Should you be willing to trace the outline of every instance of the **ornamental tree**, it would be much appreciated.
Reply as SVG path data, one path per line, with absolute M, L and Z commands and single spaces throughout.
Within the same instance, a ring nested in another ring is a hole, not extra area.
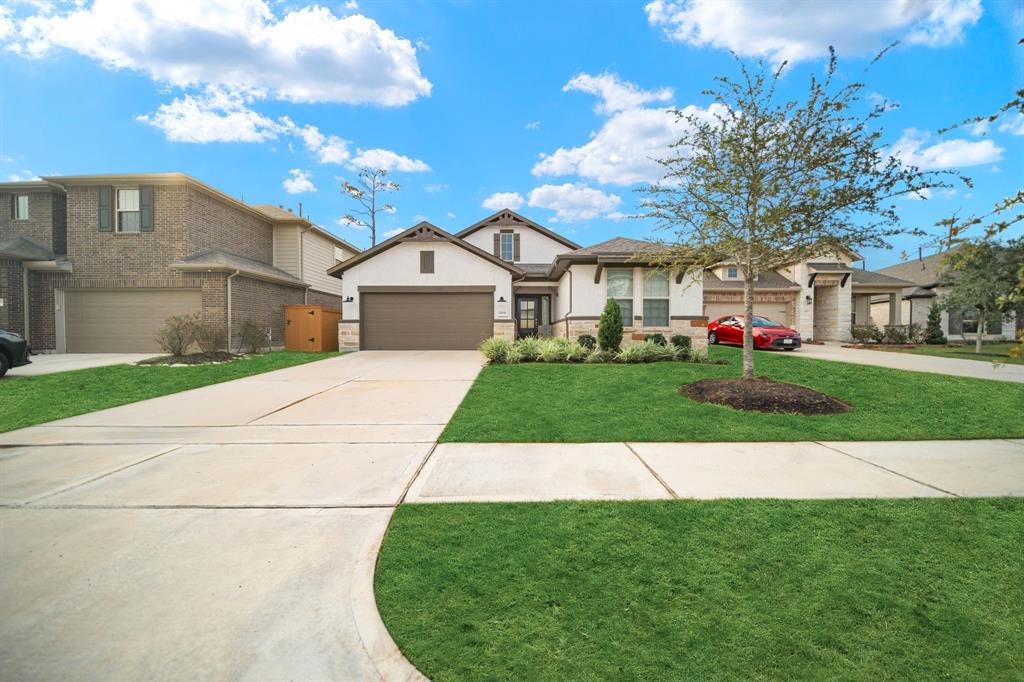
M 361 207 L 352 213 L 342 216 L 341 220 L 348 225 L 357 229 L 370 229 L 371 246 L 376 245 L 377 229 L 377 217 L 380 212 L 392 213 L 396 210 L 393 205 L 386 203 L 378 203 L 378 194 L 397 191 L 401 188 L 397 182 L 387 180 L 388 170 L 362 168 L 358 174 L 358 179 L 354 185 L 346 180 L 342 184 L 342 193 L 354 200 Z
M 598 331 L 598 340 L 601 349 L 607 351 L 618 351 L 621 345 L 623 334 L 623 320 L 620 307 L 614 299 L 609 298 L 599 320 Z
M 966 309 L 976 309 L 978 313 L 975 353 L 981 354 L 987 321 L 996 315 L 1001 319 L 1009 313 L 1013 306 L 1010 295 L 1018 284 L 1018 269 L 1024 261 L 1024 239 L 1015 240 L 1004 246 L 988 239 L 965 243 L 947 256 L 946 283 L 948 288 L 942 299 L 943 306 L 952 313 L 959 313 Z
M 866 248 L 888 247 L 887 237 L 912 231 L 899 225 L 894 199 L 930 188 L 948 187 L 950 173 L 923 172 L 889 153 L 880 144 L 879 118 L 893 106 L 887 102 L 870 107 L 862 102 L 863 83 L 838 84 L 836 56 L 832 51 L 823 78 L 812 76 L 802 101 L 784 100 L 777 92 L 786 64 L 770 71 L 762 61 L 752 68 L 738 58 L 739 77 L 718 76 L 714 89 L 704 92 L 714 99 L 707 113 L 675 112 L 685 131 L 667 158 L 659 160 L 666 172 L 661 182 L 643 189 L 645 214 L 655 219 L 658 228 L 673 234 L 663 242 L 666 249 L 642 256 L 667 269 L 696 272 L 723 262 L 735 263 L 743 276 L 745 319 L 753 318 L 754 283 L 758 275 L 810 257 Z M 754 378 L 752 324 L 744 328 L 743 378 Z

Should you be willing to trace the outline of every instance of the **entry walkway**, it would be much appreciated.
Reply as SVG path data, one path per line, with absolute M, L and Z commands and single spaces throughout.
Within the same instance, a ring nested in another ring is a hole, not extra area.
M 950 358 L 866 349 L 845 348 L 837 342 L 829 342 L 823 345 L 809 344 L 803 346 L 800 350 L 786 355 L 852 363 L 923 372 L 975 378 L 1024 383 L 1024 365 L 1008 364 L 995 365 L 991 362 L 976 360 Z

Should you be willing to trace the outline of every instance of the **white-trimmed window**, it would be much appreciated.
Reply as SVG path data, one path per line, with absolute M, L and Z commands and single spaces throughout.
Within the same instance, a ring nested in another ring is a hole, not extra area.
M 140 191 L 137 187 L 133 189 L 116 189 L 116 224 L 118 232 L 140 232 L 141 224 Z
M 730 266 L 725 269 L 726 279 L 733 280 L 739 279 L 739 274 L 738 267 Z
M 633 326 L 633 269 L 611 268 L 606 271 L 606 279 L 607 297 L 615 300 L 620 309 L 624 326 Z
M 667 327 L 669 323 L 669 272 L 653 270 L 645 274 L 644 281 L 643 316 L 643 327 Z
M 514 233 L 508 232 L 502 232 L 500 235 L 500 259 L 510 262 L 514 260 Z
M 29 196 L 24 194 L 20 195 L 15 195 L 13 204 L 14 208 L 13 213 L 13 218 L 16 220 L 27 220 L 29 217 Z

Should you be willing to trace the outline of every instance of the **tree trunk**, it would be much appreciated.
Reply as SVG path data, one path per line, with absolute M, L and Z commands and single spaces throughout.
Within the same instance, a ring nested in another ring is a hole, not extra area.
M 984 334 L 987 328 L 987 312 L 984 307 L 979 310 L 977 330 L 975 346 L 975 354 L 982 354 L 983 338 Z
M 745 273 L 744 288 L 744 321 L 743 344 L 743 379 L 748 380 L 754 379 L 753 338 L 753 324 L 754 280 L 752 275 Z

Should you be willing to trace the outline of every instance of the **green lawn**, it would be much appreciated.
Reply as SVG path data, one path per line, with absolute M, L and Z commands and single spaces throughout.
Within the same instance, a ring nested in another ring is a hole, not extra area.
M 957 499 L 951 500 L 636 502 L 426 505 L 401 506 L 394 516 L 378 560 L 376 602 L 391 635 L 410 661 L 432 680 L 669 680 L 674 679 L 1021 680 L 1024 673 L 1024 499 Z
M 313 353 L 281 351 L 245 358 L 229 363 L 186 367 L 117 365 L 26 377 L 8 376 L 0 380 L 0 433 L 32 425 L 253 375 L 336 356 L 338 353 Z
M 1012 364 L 1024 364 L 1024 354 L 1016 357 L 1010 357 L 1009 352 L 1012 348 L 1022 346 L 1018 343 L 1002 342 L 1004 343 L 984 343 L 982 355 L 974 353 L 974 344 L 964 345 L 953 344 L 945 345 L 924 345 L 911 349 L 884 349 L 894 352 L 900 352 L 914 354 L 976 360 Z
M 670 363 L 626 365 L 529 364 L 488 366 L 482 371 L 440 438 L 445 442 L 738 441 L 961 439 L 967 438 L 1024 437 L 1024 385 L 800 358 L 788 354 L 760 352 L 756 354 L 757 375 L 804 385 L 850 402 L 855 410 L 844 414 L 812 417 L 744 412 L 725 407 L 695 402 L 676 393 L 679 385 L 708 377 L 739 377 L 741 353 L 739 348 L 712 348 L 712 356 L 729 360 L 729 366 Z

